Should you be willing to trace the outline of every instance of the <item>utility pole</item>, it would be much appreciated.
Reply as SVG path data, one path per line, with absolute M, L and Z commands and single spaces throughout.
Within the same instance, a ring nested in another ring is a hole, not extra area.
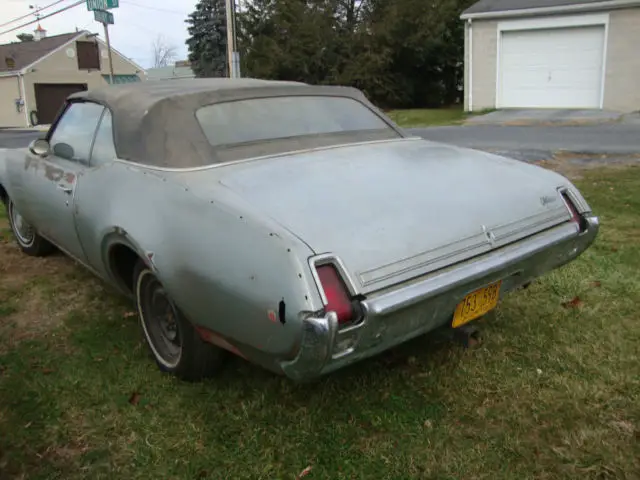
M 232 2 L 235 2 L 235 0 L 225 0 L 227 36 L 227 59 L 228 77 L 232 79 L 235 75 L 234 66 L 234 53 L 235 49 L 234 42 L 234 33 L 235 27 L 234 23 L 233 10 Z
M 112 54 L 110 41 L 109 34 L 108 25 L 107 23 L 103 23 L 107 48 L 109 65 L 110 73 L 110 84 L 113 85 L 114 83 L 114 74 L 113 69 Z
M 240 76 L 239 54 L 237 50 L 236 13 L 236 7 L 235 0 L 225 0 L 227 35 L 227 61 L 229 74 L 227 75 L 231 78 L 239 78 Z

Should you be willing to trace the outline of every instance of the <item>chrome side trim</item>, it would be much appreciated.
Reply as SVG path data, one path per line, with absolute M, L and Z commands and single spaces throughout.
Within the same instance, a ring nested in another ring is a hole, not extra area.
M 578 212 L 582 214 L 586 212 L 590 211 L 590 207 L 586 201 L 575 189 L 567 187 L 563 187 L 559 189 L 559 193 L 565 193 L 571 201 Z M 570 213 L 568 206 L 565 207 Z
M 119 158 L 114 159 L 114 163 L 120 163 L 130 167 L 157 171 L 178 173 L 195 172 L 219 168 L 231 165 L 251 162 L 274 158 L 290 156 L 317 151 L 331 150 L 333 149 L 358 146 L 372 144 L 378 144 L 399 142 L 423 140 L 421 137 L 401 137 L 397 138 L 348 143 L 297 150 L 275 154 L 259 156 L 207 165 L 180 168 L 176 167 L 165 167 L 150 165 Z
M 495 248 L 500 248 L 509 243 L 555 226 L 570 219 L 570 213 L 564 204 L 559 202 L 558 207 L 502 225 L 489 226 L 473 235 L 392 263 L 376 267 L 359 273 L 358 278 L 364 287 L 412 272 L 423 274 L 442 268 L 452 263 L 457 263 L 485 253 Z M 486 231 L 491 232 L 495 239 L 493 243 L 487 241 Z

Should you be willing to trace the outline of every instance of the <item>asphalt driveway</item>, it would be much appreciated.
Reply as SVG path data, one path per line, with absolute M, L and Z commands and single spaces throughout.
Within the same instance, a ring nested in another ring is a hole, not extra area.
M 495 125 L 453 126 L 406 129 L 411 133 L 430 140 L 489 151 L 525 160 L 532 158 L 545 158 L 554 152 L 565 151 L 586 154 L 631 155 L 640 154 L 640 124 L 615 124 L 580 126 L 499 126 Z
M 0 148 L 17 148 L 26 147 L 34 139 L 39 137 L 43 132 L 31 130 L 0 129 Z
M 495 125 L 451 126 L 407 129 L 410 133 L 430 140 L 489 151 L 523 160 L 537 160 L 551 157 L 554 152 L 565 151 L 587 154 L 630 155 L 640 154 L 640 124 L 615 123 L 583 126 L 501 126 Z M 42 132 L 23 130 L 0 130 L 0 148 L 17 148 L 27 146 L 31 140 L 38 137 Z

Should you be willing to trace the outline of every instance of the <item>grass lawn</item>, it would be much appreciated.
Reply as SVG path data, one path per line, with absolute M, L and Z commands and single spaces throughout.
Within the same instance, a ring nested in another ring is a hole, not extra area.
M 386 112 L 388 116 L 402 127 L 408 128 L 413 127 L 461 124 L 468 116 L 461 107 L 434 109 L 407 109 L 393 110 Z
M 639 479 L 640 470 L 640 167 L 587 170 L 576 182 L 602 219 L 601 237 L 578 261 L 503 299 L 497 311 L 480 321 L 484 343 L 470 350 L 428 336 L 309 385 L 297 385 L 239 360 L 231 361 L 220 377 L 202 384 L 183 384 L 157 371 L 142 342 L 130 304 L 104 290 L 101 283 L 60 255 L 38 260 L 20 255 L 9 235 L 5 218 L 0 219 L 0 478 L 253 479 L 294 479 L 307 468 L 305 479 Z

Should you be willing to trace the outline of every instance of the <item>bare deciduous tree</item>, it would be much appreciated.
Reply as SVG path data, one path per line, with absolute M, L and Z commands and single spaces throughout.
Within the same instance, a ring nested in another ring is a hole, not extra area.
M 153 57 L 153 61 L 154 67 L 162 67 L 167 66 L 175 60 L 176 54 L 176 46 L 168 42 L 163 35 L 158 35 L 152 43 Z

